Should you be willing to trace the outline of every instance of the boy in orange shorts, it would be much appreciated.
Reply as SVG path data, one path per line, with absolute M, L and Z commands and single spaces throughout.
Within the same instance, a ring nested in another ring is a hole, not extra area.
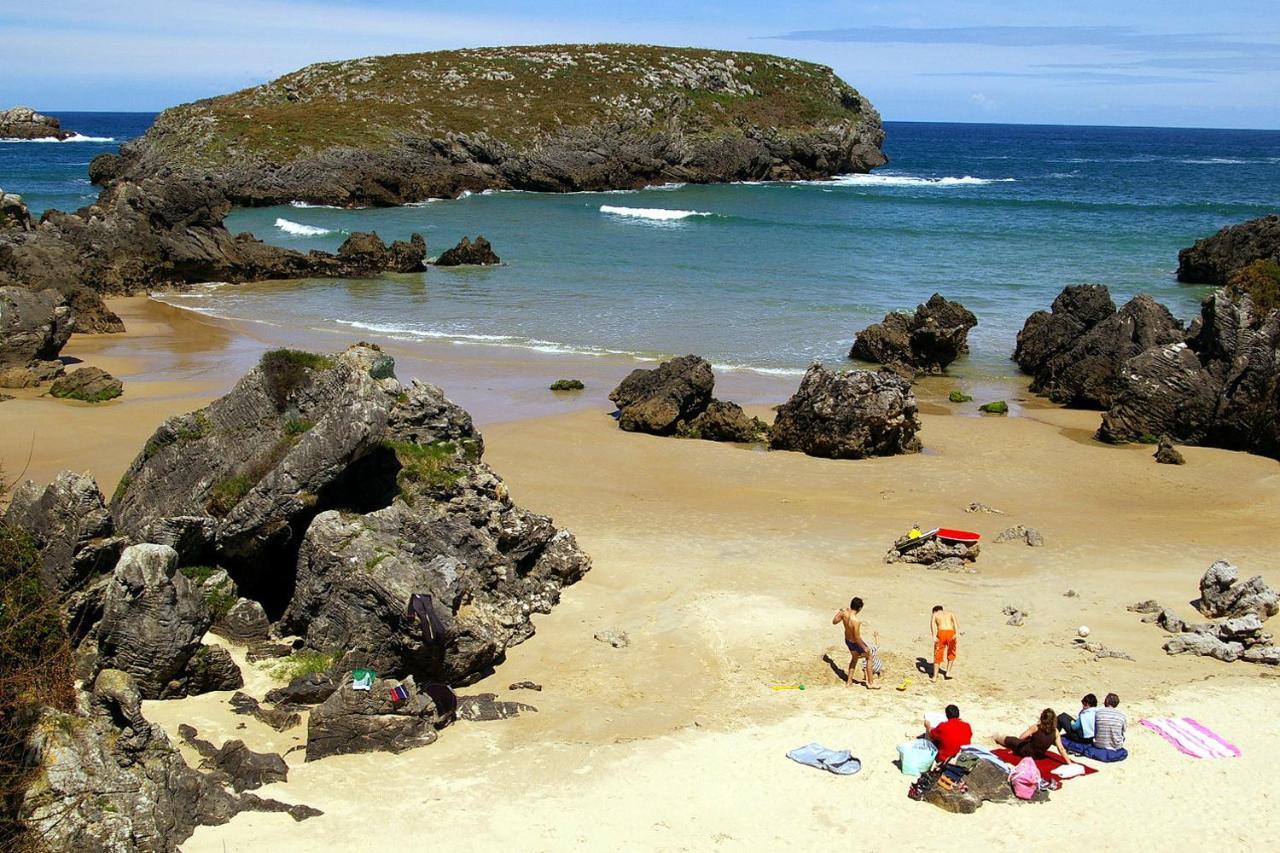
M 934 638 L 934 664 L 931 680 L 935 681 L 944 661 L 944 654 L 948 665 L 942 672 L 945 679 L 949 680 L 954 667 L 957 651 L 958 620 L 954 613 L 944 609 L 942 605 L 937 605 L 932 609 L 931 626 L 931 633 Z

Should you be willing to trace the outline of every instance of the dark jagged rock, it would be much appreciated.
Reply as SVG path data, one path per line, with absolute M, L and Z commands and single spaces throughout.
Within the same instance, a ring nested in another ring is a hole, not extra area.
M 0 230 L 32 231 L 35 226 L 28 208 L 20 196 L 0 189 Z
M 377 679 L 370 690 L 358 691 L 351 688 L 351 674 L 347 673 L 342 679 L 342 686 L 310 713 L 307 730 L 306 760 L 310 761 L 332 755 L 380 751 L 398 752 L 435 743 L 437 723 L 443 724 L 432 699 L 424 693 L 419 693 L 412 676 L 397 684 L 406 688 L 408 699 L 398 702 L 391 699 L 390 690 L 397 682 L 384 679 Z
M 44 588 L 59 598 L 81 589 L 89 579 L 111 570 L 123 546 L 121 541 L 112 537 L 112 524 L 96 482 L 89 476 L 62 471 L 50 485 L 42 489 L 29 480 L 13 492 L 10 504 L 4 515 L 5 523 L 25 530 L 39 551 L 41 581 Z
M 458 697 L 457 719 L 474 722 L 501 720 L 517 716 L 523 713 L 536 712 L 537 708 L 523 703 L 508 701 L 499 701 L 493 692 Z
M 53 382 L 49 393 L 54 397 L 92 403 L 104 402 L 122 396 L 123 386 L 119 380 L 100 368 L 94 367 L 81 367 L 70 372 Z
M 501 263 L 501 259 L 494 252 L 488 240 L 478 235 L 474 243 L 464 236 L 456 246 L 443 252 L 434 263 L 437 266 L 486 265 L 496 265 Z
M 332 676 L 326 673 L 310 673 L 296 678 L 284 687 L 273 689 L 266 694 L 266 701 L 276 704 L 314 705 L 324 701 L 338 689 L 338 681 Z
M 319 276 L 358 277 L 384 271 L 422 270 L 427 247 L 420 237 L 386 246 L 373 234 L 353 233 L 335 255 L 316 251 L 305 254 L 261 243 L 249 235 L 232 236 L 222 224 L 231 206 L 217 190 L 202 180 L 183 181 L 166 178 L 111 184 L 91 206 L 74 213 L 47 211 L 40 227 L 30 232 L 0 230 L 0 285 L 16 285 L 33 290 L 55 289 L 77 312 L 77 331 L 121 331 L 122 323 L 103 304 L 100 296 L 209 281 L 240 282 L 261 279 Z
M 199 825 L 221 825 L 243 810 L 286 811 L 297 820 L 320 813 L 316 809 L 227 792 L 217 778 L 188 767 L 161 727 L 148 723 L 141 712 L 141 694 L 130 676 L 117 670 L 105 670 L 98 675 L 80 713 L 70 714 L 44 709 L 27 744 L 26 758 L 39 780 L 24 792 L 17 810 L 26 824 L 50 850 L 173 852 Z
M 508 688 L 510 690 L 531 690 L 537 692 L 541 692 L 543 688 L 542 685 L 535 682 L 526 680 L 510 684 Z
M 235 643 L 247 645 L 268 639 L 270 634 L 270 623 L 264 609 L 260 603 L 251 599 L 239 598 L 222 618 L 218 619 L 212 627 L 213 632 Z
M 242 692 L 236 692 L 229 701 L 234 713 L 253 717 L 277 731 L 286 731 L 300 724 L 301 720 L 300 714 L 285 707 L 268 708 L 264 707 L 254 698 Z
M 1202 302 L 1201 317 L 1184 343 L 1154 347 L 1129 361 L 1122 372 L 1122 387 L 1104 416 L 1097 437 L 1107 442 L 1135 441 L 1146 435 L 1165 435 L 1178 443 L 1243 450 L 1280 459 L 1280 364 L 1275 355 L 1280 349 L 1280 310 L 1259 308 L 1250 294 L 1223 288 Z
M 48 139 L 62 141 L 76 136 L 75 132 L 62 128 L 58 118 L 41 114 L 28 107 L 17 106 L 12 108 L 0 111 L 0 140 L 37 140 Z
M 273 753 L 260 753 L 252 751 L 239 739 L 227 740 L 221 748 L 216 748 L 208 741 L 198 738 L 196 728 L 183 723 L 179 728 L 179 732 L 185 742 L 191 745 L 202 756 L 201 768 L 217 771 L 225 775 L 236 792 L 254 790 L 265 784 L 287 781 L 288 767 L 281 756 Z
M 29 387 L 59 376 L 63 369 L 57 357 L 74 329 L 75 315 L 55 290 L 28 290 L 20 287 L 0 286 L 0 387 Z M 6 284 L 0 275 L 0 285 Z
M 376 57 L 312 65 L 260 86 L 166 110 L 144 136 L 94 160 L 89 173 L 96 183 L 160 176 L 207 177 L 219 192 L 240 205 L 268 205 L 298 200 L 341 205 L 392 205 L 490 188 L 559 191 L 638 188 L 653 183 L 815 178 L 866 170 L 884 163 L 880 118 L 869 102 L 825 67 L 769 55 L 636 45 L 594 44 L 502 47 Z
M 771 432 L 771 446 L 775 449 L 800 451 L 812 456 L 851 459 L 919 452 L 921 445 L 915 433 L 920 429 L 916 400 L 908 382 L 890 373 L 865 371 L 833 372 L 815 363 L 807 371 L 796 394 L 778 410 Z
M 1159 441 L 1156 453 L 1155 452 L 1154 457 L 1157 463 L 1179 465 L 1185 464 L 1185 460 L 1183 456 L 1176 448 L 1168 436 L 1162 436 Z
M 1051 312 L 1037 312 L 1029 317 L 1019 335 L 1014 359 L 1023 371 L 1033 376 L 1031 390 L 1062 404 L 1088 408 L 1107 408 L 1123 385 L 1122 375 L 1125 362 L 1150 348 L 1180 341 L 1185 336 L 1181 324 L 1162 306 L 1144 294 L 1137 295 L 1117 312 L 1104 285 L 1077 285 L 1066 288 L 1054 301 Z
M 902 562 L 923 565 L 931 567 L 963 569 L 966 562 L 972 562 L 977 559 L 981 551 L 979 543 L 943 542 L 935 537 L 929 539 L 918 545 L 912 545 L 913 540 L 909 537 L 905 536 L 896 541 L 885 555 L 884 562 L 889 563 Z
M 1203 575 L 1199 584 L 1201 596 L 1196 606 L 1201 613 L 1210 617 L 1240 617 L 1252 614 L 1264 619 L 1276 615 L 1280 610 L 1280 593 L 1268 586 L 1260 576 L 1255 576 L 1243 582 L 1239 582 L 1239 569 L 1226 561 L 1216 561 Z
M 678 428 L 678 434 L 686 437 L 717 441 L 744 443 L 754 443 L 768 440 L 769 426 L 758 418 L 747 416 L 743 409 L 735 403 L 713 399 L 704 411 L 699 414 L 691 421 Z
M 197 695 L 209 692 L 236 690 L 244 686 L 242 674 L 227 650 L 219 646 L 201 645 L 191 657 L 179 678 L 167 687 L 166 694 L 173 696 Z
M 1179 281 L 1203 284 L 1225 285 L 1236 272 L 1258 260 L 1269 260 L 1280 264 L 1280 215 L 1274 214 L 1223 228 L 1212 236 L 1198 240 L 1193 246 L 1179 251 L 1177 277 Z
M 659 435 L 670 435 L 675 433 L 681 421 L 689 422 L 705 411 L 712 400 L 714 377 L 710 364 L 696 355 L 686 355 L 663 363 L 655 369 L 635 369 L 610 393 L 609 398 L 619 409 L 619 426 L 626 431 L 643 432 Z
M 919 305 L 913 314 L 893 313 L 886 315 L 881 323 L 874 324 L 859 332 L 849 353 L 849 358 L 887 365 L 904 367 L 913 374 L 939 374 L 961 355 L 968 352 L 967 335 L 969 330 L 977 325 L 977 318 L 961 304 L 949 301 L 935 292 L 925 304 Z
M 185 576 L 176 571 L 177 553 L 165 546 L 143 544 L 127 547 L 118 562 L 104 596 L 102 617 L 95 629 L 99 667 L 123 670 L 135 679 L 144 698 L 152 699 L 170 695 L 170 683 L 181 679 L 211 622 L 211 617 L 202 599 Z

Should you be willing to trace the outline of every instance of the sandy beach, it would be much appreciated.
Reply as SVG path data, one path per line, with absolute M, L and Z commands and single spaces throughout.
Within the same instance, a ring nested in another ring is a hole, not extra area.
M 1124 608 L 1151 597 L 1189 617 L 1198 578 L 1218 558 L 1280 584 L 1268 530 L 1280 506 L 1280 468 L 1274 460 L 1221 450 L 1185 447 L 1186 466 L 1157 466 L 1146 446 L 1110 447 L 1090 440 L 1099 414 L 1057 409 L 1014 387 L 1014 417 L 956 416 L 944 403 L 947 380 L 921 382 L 923 454 L 853 462 L 624 433 L 610 419 L 607 392 L 636 363 L 620 358 L 575 358 L 482 347 L 387 344 L 402 378 L 431 381 L 472 412 L 485 433 L 486 460 L 506 480 L 516 501 L 572 530 L 595 566 L 490 677 L 463 692 L 491 691 L 539 709 L 508 721 L 455 724 L 431 747 L 404 753 L 339 756 L 308 764 L 291 752 L 289 780 L 256 793 L 320 808 L 324 815 L 299 823 L 282 814 L 245 813 L 221 827 L 200 827 L 182 850 L 400 850 L 441 845 L 457 850 L 752 850 L 840 843 L 894 850 L 985 849 L 996 843 L 1043 849 L 1270 849 L 1280 813 L 1269 788 L 1280 732 L 1271 722 L 1280 683 L 1267 668 L 1164 654 L 1162 632 Z M 63 353 L 121 377 L 126 395 L 97 407 L 21 393 L 0 405 L 0 462 L 7 477 L 47 481 L 64 468 L 92 472 L 107 495 L 152 431 L 166 416 L 195 409 L 221 394 L 270 346 L 340 350 L 355 338 L 214 321 L 139 297 L 111 303 L 131 331 L 121 336 L 75 336 Z M 907 799 L 908 779 L 894 765 L 895 745 L 916 735 L 922 714 L 955 701 L 978 737 L 1021 732 L 1045 706 L 1075 713 L 1081 694 L 1117 692 L 1129 721 L 1130 760 L 1065 784 L 1045 806 L 988 804 L 971 816 L 953 815 Z M 177 725 L 187 722 L 216 744 L 237 736 L 253 749 L 283 752 L 304 742 L 304 726 L 282 734 L 231 712 L 224 692 L 145 705 L 145 712 L 177 741 Z M 975 573 L 945 573 L 882 561 L 891 542 L 914 523 L 971 528 L 985 536 Z M 823 656 L 848 661 L 830 616 L 856 594 L 866 599 L 865 620 L 882 636 L 885 690 L 846 688 Z M 1140 717 L 1192 716 L 1242 749 L 1236 759 L 1193 760 L 1137 724 Z M 962 623 L 956 679 L 931 685 L 915 663 L 931 654 L 927 617 L 934 603 L 954 609 Z M 717 376 L 717 391 L 763 417 L 793 390 L 797 379 L 736 372 Z M 789 762 L 785 751 L 813 741 L 850 750 L 864 762 L 861 774 L 841 778 Z M 1043 531 L 1044 547 L 993 543 L 996 533 L 1019 522 Z M 1095 640 L 1134 658 L 1096 660 L 1072 641 L 1082 624 Z M 234 647 L 250 693 L 259 697 L 276 682 Z M 582 378 L 586 393 L 554 397 L 545 386 L 562 375 Z M 602 630 L 626 631 L 631 645 L 617 649 L 592 638 Z M 1030 614 L 1022 627 L 1006 625 L 1005 604 Z M 506 689 L 522 679 L 541 683 L 541 693 Z M 976 500 L 1005 514 L 965 514 Z

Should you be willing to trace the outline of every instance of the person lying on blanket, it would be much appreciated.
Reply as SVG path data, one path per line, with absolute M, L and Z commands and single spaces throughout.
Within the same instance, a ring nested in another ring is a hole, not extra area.
M 1041 713 L 1037 723 L 1029 728 L 1020 736 L 992 736 L 996 744 L 1008 749 L 1020 757 L 1030 757 L 1036 760 L 1046 758 L 1049 748 L 1054 747 L 1066 764 L 1075 764 L 1063 745 L 1056 725 L 1057 717 L 1052 708 L 1045 708 Z
M 945 709 L 946 720 L 930 729 L 928 719 L 925 720 L 925 728 L 928 736 L 938 747 L 936 761 L 939 765 L 944 764 L 960 752 L 961 748 L 972 743 L 972 729 L 969 724 L 960 719 L 960 712 L 956 704 L 948 704 Z
M 1082 708 L 1077 717 L 1073 718 L 1065 712 L 1059 715 L 1057 719 L 1057 726 L 1060 731 L 1071 739 L 1084 744 L 1093 744 L 1095 735 L 1095 716 L 1097 712 L 1097 698 L 1095 694 L 1089 693 L 1082 698 Z
M 1094 735 L 1093 744 L 1099 748 L 1111 750 L 1118 750 L 1124 747 L 1125 738 L 1126 716 L 1118 709 L 1119 699 L 1116 693 L 1108 693 L 1105 698 L 1103 709 L 1098 709 L 1094 717 Z

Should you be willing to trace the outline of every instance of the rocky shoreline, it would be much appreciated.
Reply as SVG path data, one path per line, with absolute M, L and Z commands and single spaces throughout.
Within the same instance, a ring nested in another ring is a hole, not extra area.
M 39 113 L 28 107 L 18 106 L 5 110 L 0 110 L 0 140 L 53 140 L 62 141 L 77 136 L 76 132 L 62 128 L 59 119 Z

